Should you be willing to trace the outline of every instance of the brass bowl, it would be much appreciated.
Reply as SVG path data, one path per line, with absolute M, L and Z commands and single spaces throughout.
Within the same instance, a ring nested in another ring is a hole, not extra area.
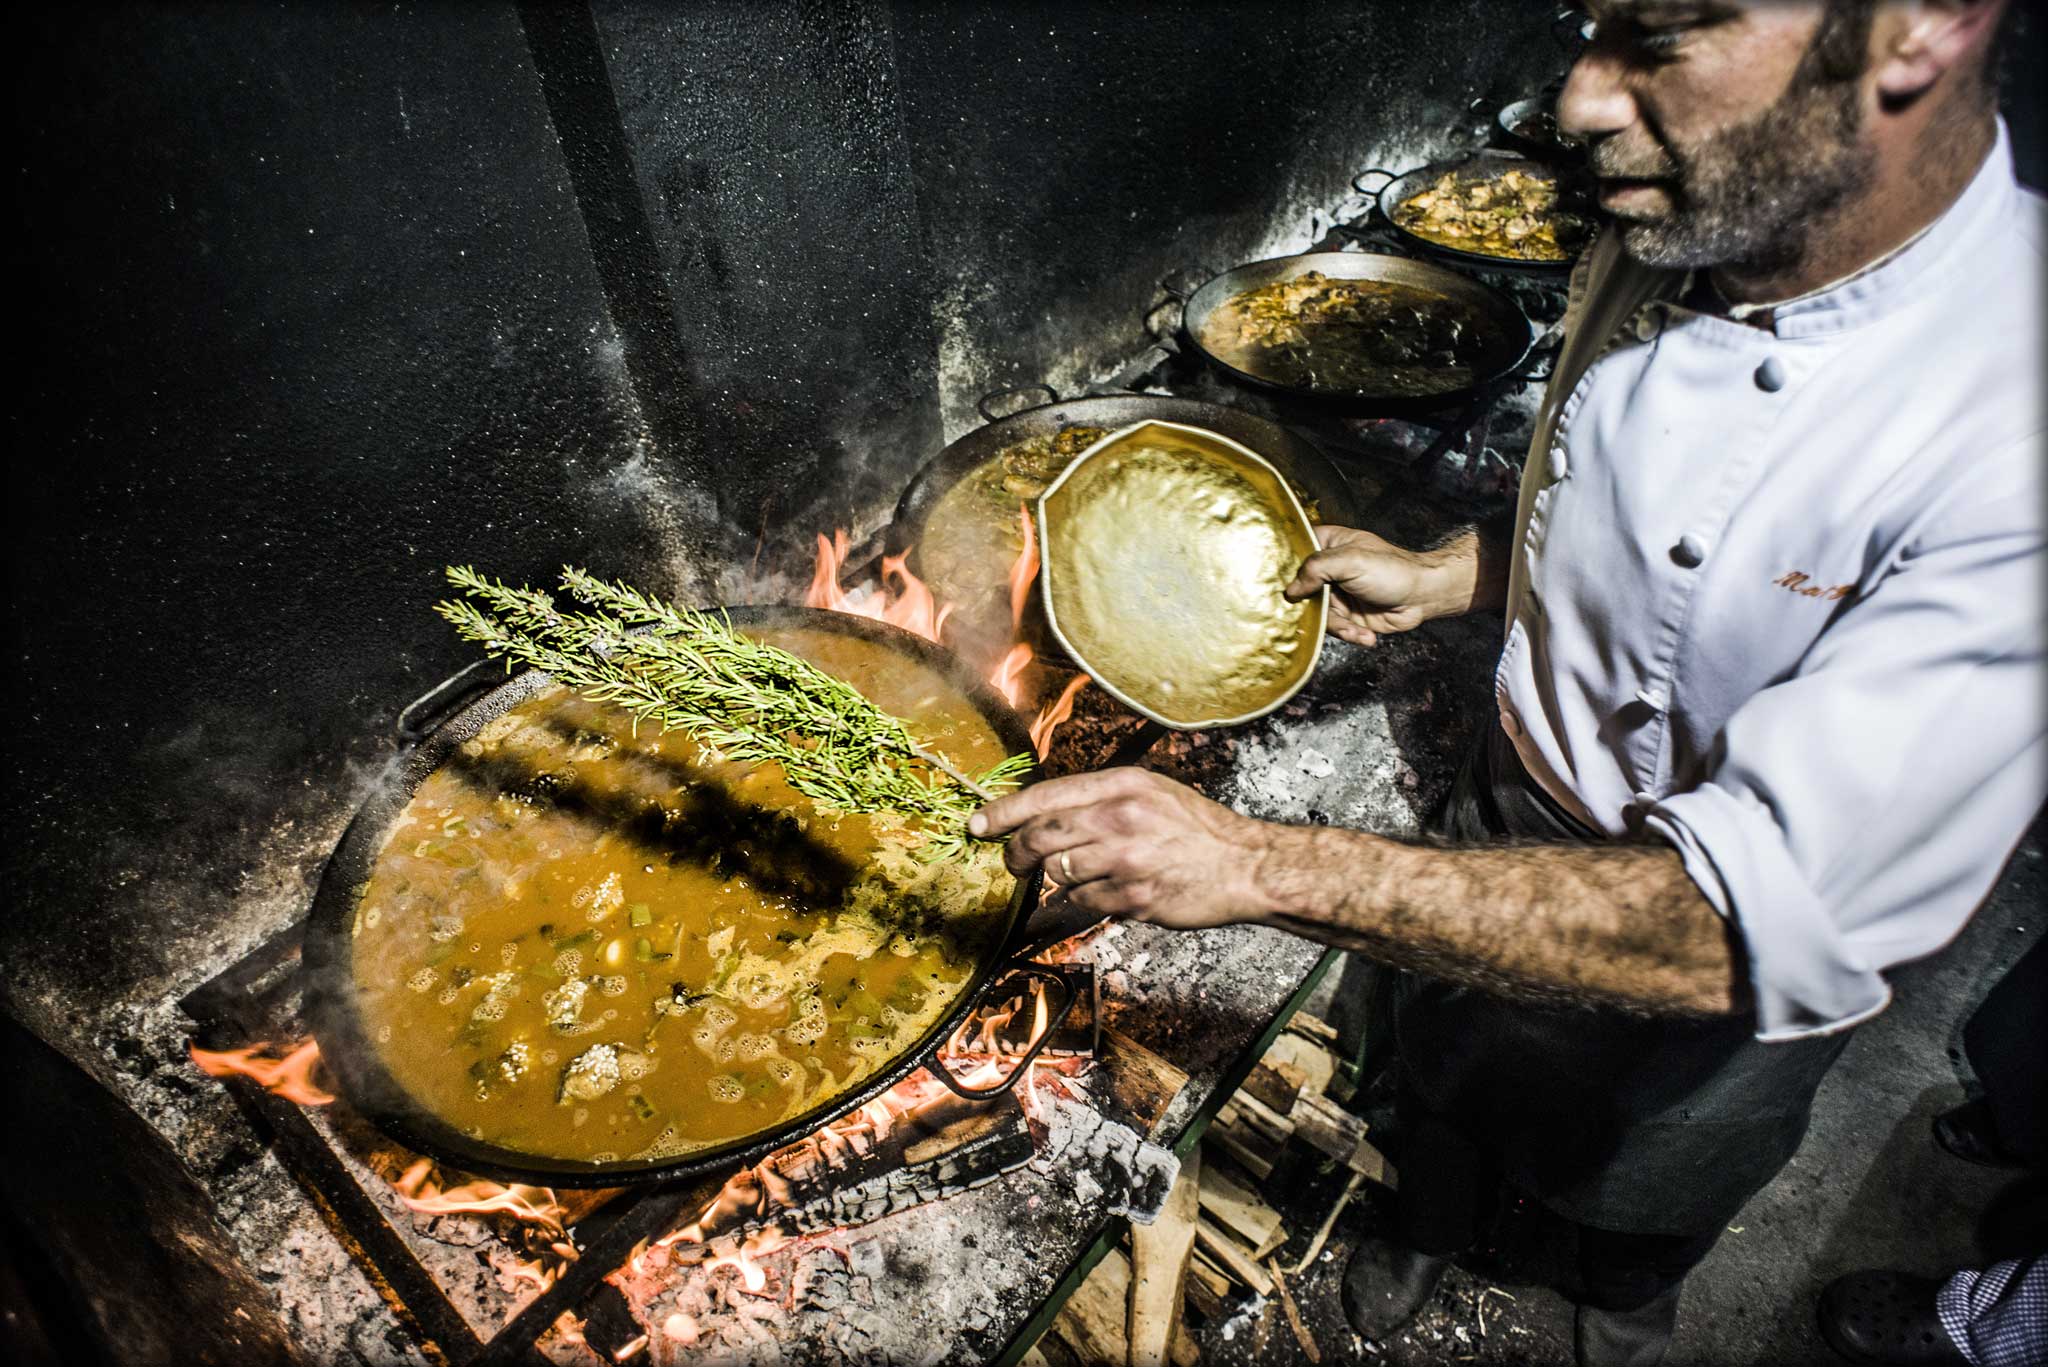
M 1315 670 L 1326 625 L 1327 590 L 1299 603 L 1288 602 L 1281 591 L 1318 544 L 1306 515 L 1280 473 L 1249 447 L 1204 428 L 1154 420 L 1123 427 L 1084 450 L 1039 498 L 1036 515 L 1042 552 L 1041 587 L 1050 631 L 1072 658 L 1119 702 L 1168 727 L 1187 730 L 1234 725 L 1266 715 L 1298 691 Z

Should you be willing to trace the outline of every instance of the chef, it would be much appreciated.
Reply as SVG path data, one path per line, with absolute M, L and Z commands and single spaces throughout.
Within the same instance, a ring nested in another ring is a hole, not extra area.
M 1804 5 L 1707 0 L 1591 0 L 1595 34 L 1561 91 L 1559 124 L 1586 143 L 1609 225 L 1575 271 L 1564 352 L 1540 413 L 1512 526 L 1475 528 L 1428 549 L 1401 549 L 1359 529 L 1327 528 L 1288 593 L 1333 589 L 1331 632 L 1361 646 L 1448 614 L 1505 609 L 1507 636 L 1494 679 L 1498 713 L 1452 794 L 1437 844 L 1252 821 L 1156 774 L 1125 768 L 1042 783 L 986 806 L 973 828 L 1008 835 L 1013 868 L 1041 867 L 1086 907 L 1178 928 L 1266 923 L 1369 955 L 1399 969 L 1401 1179 L 1395 1237 L 1363 1248 L 1346 1275 L 1347 1308 L 1361 1333 L 1391 1334 L 1425 1302 L 1448 1261 L 1480 1237 L 1503 1180 L 1581 1226 L 1577 1349 L 1582 1363 L 1656 1363 L 1670 1341 L 1682 1278 L 1799 1144 L 1815 1090 L 1853 1028 L 1887 1006 L 1886 969 L 1938 951 L 1961 930 L 2048 792 L 2042 391 L 2048 231 L 2042 201 L 2017 186 L 1992 71 L 2004 0 L 1838 0 Z

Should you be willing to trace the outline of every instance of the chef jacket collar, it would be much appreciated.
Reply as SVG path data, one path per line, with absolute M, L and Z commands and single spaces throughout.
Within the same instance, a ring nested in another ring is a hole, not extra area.
M 2009 133 L 2002 117 L 1997 120 L 1994 146 L 1954 203 L 1918 235 L 1878 263 L 1839 281 L 1782 303 L 1735 306 L 1725 318 L 1753 330 L 1757 325 L 1746 320 L 1767 312 L 1770 332 L 1780 339 L 1815 337 L 1848 330 L 1915 302 L 1967 262 L 1973 242 L 2008 212 L 2015 189 Z M 1677 278 L 1672 296 L 1683 299 L 1691 292 L 1691 272 Z

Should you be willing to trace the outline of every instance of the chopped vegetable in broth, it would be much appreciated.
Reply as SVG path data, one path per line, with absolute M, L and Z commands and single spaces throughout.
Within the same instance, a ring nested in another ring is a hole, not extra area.
M 921 861 L 913 823 L 821 811 L 783 782 L 779 769 L 714 761 L 683 735 L 633 727 L 626 713 L 556 687 L 492 720 L 422 784 L 389 833 L 354 918 L 353 966 L 365 1027 L 390 1073 L 420 1105 L 477 1139 L 528 1154 L 595 1163 L 672 1156 L 762 1133 L 846 1093 L 920 1039 L 951 1007 L 1002 930 L 1014 885 L 994 844 L 972 844 L 966 860 Z M 1002 759 L 1005 748 L 971 702 L 940 674 L 880 644 L 825 631 L 751 632 L 846 679 L 965 769 Z

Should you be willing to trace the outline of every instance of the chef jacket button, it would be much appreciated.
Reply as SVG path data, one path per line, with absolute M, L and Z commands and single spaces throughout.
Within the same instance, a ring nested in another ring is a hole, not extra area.
M 1566 452 L 1561 445 L 1552 450 L 1550 464 L 1551 474 L 1554 480 L 1561 480 L 1567 476 L 1569 469 L 1569 460 Z
M 1636 700 L 1654 711 L 1663 712 L 1669 702 L 1664 690 L 1654 687 L 1646 687 L 1635 694 Z
M 1707 545 L 1702 539 L 1695 535 L 1689 533 L 1682 536 L 1678 542 L 1671 550 L 1671 558 L 1680 566 L 1686 568 L 1694 568 L 1703 563 L 1707 555 Z
M 1510 738 L 1519 738 L 1522 734 L 1522 725 L 1512 708 L 1502 706 L 1500 714 L 1500 720 L 1502 728 Z
M 1659 331 L 1659 320 L 1653 310 L 1646 309 L 1638 314 L 1634 326 L 1635 335 L 1639 341 L 1647 342 L 1655 338 Z
M 1776 392 L 1784 388 L 1788 379 L 1785 365 L 1777 356 L 1769 356 L 1764 359 L 1754 372 L 1754 380 L 1758 388 L 1767 392 Z
M 1633 794 L 1633 803 L 1639 809 L 1645 811 L 1655 806 L 1658 800 L 1652 793 L 1640 791 Z

